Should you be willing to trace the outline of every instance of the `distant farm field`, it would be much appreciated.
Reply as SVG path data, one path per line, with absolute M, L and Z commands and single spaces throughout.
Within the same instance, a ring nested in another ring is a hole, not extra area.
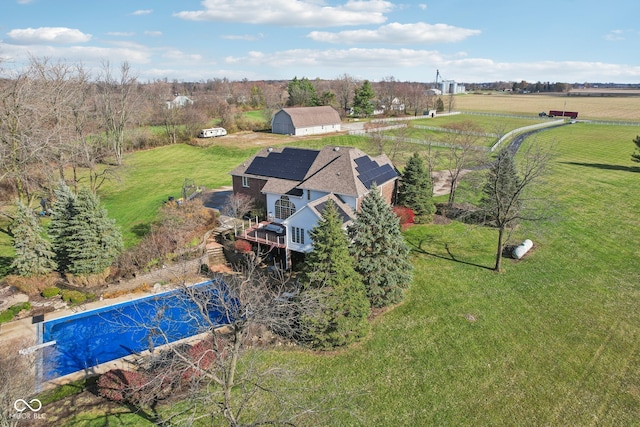
M 523 95 L 498 93 L 486 94 L 469 94 L 455 96 L 454 110 L 463 111 L 480 111 L 511 114 L 535 115 L 543 111 L 556 110 L 577 111 L 580 119 L 623 121 L 640 122 L 640 97 L 573 97 L 557 95 L 545 95 L 533 94 Z

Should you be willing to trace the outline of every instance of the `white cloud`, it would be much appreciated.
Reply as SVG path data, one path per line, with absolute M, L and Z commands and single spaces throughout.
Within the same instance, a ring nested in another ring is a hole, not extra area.
M 247 34 L 243 35 L 222 35 L 221 38 L 227 40 L 235 40 L 250 41 L 254 41 L 259 40 L 264 38 L 264 36 L 261 32 L 256 35 Z
M 18 0 L 18 4 L 28 4 L 32 2 L 34 0 Z
M 153 10 L 151 9 L 145 9 L 141 10 L 137 10 L 131 13 L 133 15 L 147 15 L 153 13 Z
M 425 50 L 403 49 L 370 49 L 353 48 L 349 49 L 314 50 L 310 49 L 296 49 L 266 54 L 254 51 L 243 57 L 226 57 L 224 62 L 242 64 L 246 66 L 283 68 L 303 66 L 310 67 L 330 67 L 338 69 L 342 68 L 347 69 L 354 67 L 380 67 L 380 64 L 387 64 L 396 68 L 417 66 L 429 62 L 437 61 L 441 56 L 438 52 Z
M 106 34 L 110 36 L 123 37 L 130 37 L 135 35 L 135 32 L 109 32 Z
M 22 44 L 36 44 L 51 43 L 60 44 L 83 43 L 89 41 L 93 35 L 83 33 L 79 30 L 62 27 L 42 27 L 38 28 L 15 29 L 6 33 L 15 43 Z
M 192 64 L 194 62 L 201 61 L 203 58 L 203 56 L 199 54 L 187 54 L 177 49 L 169 48 L 162 53 L 162 57 L 169 60 L 179 62 L 184 62 Z
M 418 7 L 422 10 L 427 10 L 427 5 L 425 4 L 419 4 Z
M 144 34 L 151 37 L 157 37 L 162 36 L 163 33 L 160 31 L 145 31 Z
M 391 23 L 372 30 L 361 29 L 359 30 L 350 30 L 332 33 L 328 32 L 313 31 L 306 36 L 313 40 L 331 43 L 351 44 L 362 43 L 414 44 L 428 43 L 459 42 L 471 36 L 480 34 L 479 30 L 468 29 L 452 26 L 445 24 L 434 24 L 421 23 L 409 24 Z
M 604 40 L 611 41 L 620 41 L 625 39 L 623 30 L 613 30 L 604 36 Z
M 150 62 L 152 57 L 152 53 L 148 47 L 129 43 L 123 43 L 114 47 L 82 46 L 31 45 L 27 46 L 25 45 L 7 44 L 0 42 L 0 51 L 11 61 L 19 65 L 27 62 L 27 57 L 32 56 L 38 58 L 60 58 L 67 62 L 75 62 L 89 65 L 93 62 L 98 64 L 106 58 L 115 63 L 127 61 L 133 64 L 146 64 Z
M 504 80 L 551 81 L 569 82 L 600 81 L 613 81 L 628 82 L 640 80 L 640 66 L 594 62 L 551 61 L 529 62 L 497 62 L 489 58 L 470 58 L 463 52 L 447 55 L 431 50 L 401 49 L 373 49 L 352 48 L 323 50 L 303 49 L 290 50 L 268 53 L 253 51 L 244 56 L 225 58 L 225 62 L 231 66 L 241 66 L 247 69 L 259 70 L 273 78 L 286 78 L 295 75 L 330 78 L 347 71 L 351 74 L 374 80 L 392 75 L 401 80 L 406 80 L 427 82 L 431 81 L 436 69 L 440 69 L 447 78 L 462 82 L 484 82 Z
M 327 6 L 320 2 L 309 0 L 273 0 L 266 2 L 262 0 L 202 0 L 204 10 L 179 12 L 173 15 L 186 20 L 205 21 L 239 22 L 254 24 L 266 24 L 304 27 L 311 26 L 320 27 L 369 24 L 378 24 L 386 21 L 384 14 L 392 10 L 394 6 L 391 2 L 383 0 L 348 0 L 343 4 L 335 6 Z

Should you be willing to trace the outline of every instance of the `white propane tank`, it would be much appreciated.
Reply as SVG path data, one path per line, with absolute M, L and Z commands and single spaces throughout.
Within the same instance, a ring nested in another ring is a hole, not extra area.
M 513 249 L 512 254 L 515 259 L 519 259 L 523 257 L 533 246 L 533 242 L 529 239 L 524 240 L 520 245 Z

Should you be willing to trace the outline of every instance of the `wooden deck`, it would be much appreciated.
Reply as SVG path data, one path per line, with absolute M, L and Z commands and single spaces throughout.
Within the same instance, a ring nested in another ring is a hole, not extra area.
M 254 226 L 241 230 L 237 230 L 236 237 L 239 238 L 271 247 L 286 248 L 286 235 L 280 235 L 274 232 L 264 230 L 264 226 L 270 223 L 263 221 Z

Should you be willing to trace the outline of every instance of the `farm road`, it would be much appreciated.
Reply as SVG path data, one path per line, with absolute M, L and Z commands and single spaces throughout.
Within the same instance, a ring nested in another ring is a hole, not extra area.
M 451 189 L 451 179 L 448 171 L 439 171 L 432 173 L 432 179 L 434 194 L 436 196 L 446 195 L 450 193 Z M 532 130 L 519 135 L 511 141 L 507 148 L 513 155 L 515 155 L 525 140 L 532 135 L 545 130 L 552 129 L 548 127 Z M 488 169 L 492 163 L 488 163 L 477 167 L 462 170 L 459 177 L 461 178 L 466 174 L 474 170 Z M 568 124 L 566 123 L 558 126 L 565 126 Z

